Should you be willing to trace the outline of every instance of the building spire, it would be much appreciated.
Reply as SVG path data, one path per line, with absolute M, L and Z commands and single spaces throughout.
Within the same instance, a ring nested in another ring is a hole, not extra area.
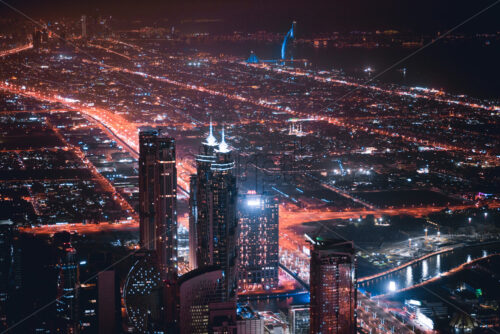
M 206 144 L 210 146 L 216 146 L 218 144 L 216 139 L 213 135 L 212 118 L 211 116 L 210 118 L 210 126 L 209 135 L 206 139 Z
M 222 128 L 222 137 L 221 141 L 219 145 L 218 152 L 223 153 L 228 153 L 230 151 L 229 148 L 229 147 L 225 140 L 225 134 L 224 125 Z

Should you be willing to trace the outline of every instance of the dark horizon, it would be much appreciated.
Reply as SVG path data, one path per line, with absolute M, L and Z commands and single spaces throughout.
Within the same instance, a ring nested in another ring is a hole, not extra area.
M 132 0 L 118 0 L 105 1 L 89 0 L 70 3 L 60 0 L 35 1 L 31 0 L 11 0 L 6 2 L 34 19 L 52 19 L 63 16 L 78 16 L 84 14 L 94 16 L 110 16 L 120 19 L 151 19 L 151 25 L 158 24 L 172 25 L 179 24 L 182 20 L 197 19 L 209 19 L 220 20 L 226 31 L 240 30 L 249 32 L 258 30 L 281 31 L 288 26 L 291 20 L 297 20 L 303 33 L 317 33 L 335 31 L 391 29 L 424 33 L 448 30 L 495 2 L 483 0 L 471 2 L 446 0 L 438 3 L 428 0 L 418 2 L 388 0 L 374 1 L 363 0 L 330 2 L 317 0 L 308 1 L 307 6 L 308 10 L 304 10 L 305 2 L 279 0 L 271 2 L 260 0 L 241 0 L 237 1 L 221 0 L 206 2 L 197 0 L 175 1 L 144 0 L 139 3 Z M 487 32 L 492 33 L 500 32 L 500 25 L 497 19 L 500 15 L 500 6 L 496 5 L 461 27 L 458 32 L 479 33 Z M 0 15 L 5 18 L 24 18 L 4 4 L 0 2 Z

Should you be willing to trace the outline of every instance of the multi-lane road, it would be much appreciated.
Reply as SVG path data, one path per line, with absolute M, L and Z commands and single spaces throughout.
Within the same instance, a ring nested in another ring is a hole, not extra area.
M 0 58 L 10 55 L 18 53 L 33 48 L 33 45 L 30 43 L 24 45 L 16 47 L 11 49 L 5 50 L 0 51 Z

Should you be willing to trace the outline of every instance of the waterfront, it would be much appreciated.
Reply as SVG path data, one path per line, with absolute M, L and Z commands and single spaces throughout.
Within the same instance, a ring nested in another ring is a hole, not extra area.
M 448 92 L 459 95 L 463 94 L 480 98 L 498 98 L 498 92 L 492 83 L 497 82 L 500 75 L 500 67 L 496 62 L 500 49 L 500 43 L 493 43 L 487 45 L 476 42 L 457 42 L 450 44 L 442 41 L 422 51 L 376 79 L 384 82 L 407 86 L 420 86 L 430 88 L 443 89 Z M 303 44 L 295 46 L 295 59 L 307 59 L 310 67 L 316 67 L 321 70 L 342 70 L 348 75 L 369 79 L 410 54 L 416 52 L 417 48 L 388 47 L 370 48 L 338 48 L 331 46 L 317 48 L 307 44 Z M 246 59 L 252 50 L 261 59 L 277 59 L 279 55 L 280 44 L 248 42 L 243 43 L 235 42 L 223 42 L 207 44 L 193 42 L 189 47 L 217 55 L 224 54 L 239 57 Z M 374 71 L 369 74 L 364 71 L 369 67 Z M 403 76 L 403 68 L 407 69 Z
M 500 252 L 500 243 L 495 242 L 487 245 L 467 246 L 448 252 L 432 256 L 400 270 L 390 274 L 365 283 L 361 285 L 360 290 L 368 292 L 373 296 L 393 292 L 410 287 L 434 277 L 439 276 L 467 262 L 493 254 Z
M 432 256 L 400 270 L 390 274 L 365 283 L 359 284 L 359 291 L 370 294 L 372 297 L 390 292 L 389 287 L 394 282 L 396 290 L 392 292 L 410 287 L 456 268 L 465 263 L 494 254 L 500 253 L 500 242 L 489 243 L 489 244 L 466 246 L 444 253 Z M 285 310 L 291 305 L 299 305 L 309 303 L 309 294 L 304 292 L 296 292 L 284 297 L 280 297 L 271 296 L 267 298 L 262 297 L 257 300 L 251 300 L 251 304 L 256 310 L 263 311 L 277 310 L 275 309 Z

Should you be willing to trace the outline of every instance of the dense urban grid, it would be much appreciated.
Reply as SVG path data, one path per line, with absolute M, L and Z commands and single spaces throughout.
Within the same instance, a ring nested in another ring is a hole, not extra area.
M 376 79 L 377 71 L 368 66 L 355 73 L 317 67 L 309 59 L 293 57 L 297 48 L 419 48 L 440 35 L 403 33 L 395 30 L 299 35 L 296 21 L 279 33 L 266 32 L 213 34 L 170 26 L 158 27 L 139 20 L 131 25 L 107 16 L 80 16 L 49 21 L 0 20 L 0 83 L 0 333 L 483 333 L 500 331 L 500 202 L 499 99 L 459 95 L 439 89 L 397 84 Z M 213 45 L 252 45 L 279 46 L 279 56 L 269 59 L 248 48 L 246 57 L 209 50 Z M 447 34 L 446 43 L 462 43 L 464 39 L 499 44 L 499 33 L 473 35 Z M 403 65 L 394 70 L 406 75 Z

